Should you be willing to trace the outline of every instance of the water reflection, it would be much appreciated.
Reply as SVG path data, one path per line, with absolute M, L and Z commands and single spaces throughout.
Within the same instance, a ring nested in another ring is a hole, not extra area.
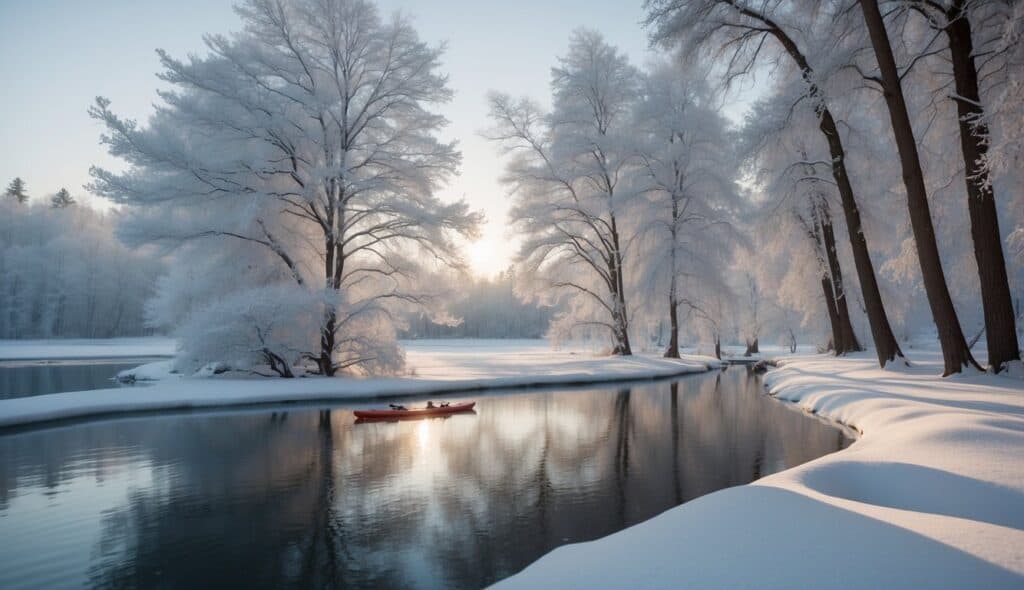
M 139 357 L 138 359 L 103 359 L 47 361 L 0 361 L 0 399 L 6 399 L 72 391 L 80 391 L 115 387 L 119 385 L 114 378 L 119 372 L 156 359 Z
M 629 388 L 481 396 L 477 414 L 409 422 L 354 424 L 352 412 L 342 409 L 154 416 L 0 436 L 0 536 L 25 542 L 0 544 L 0 587 L 58 586 L 433 587 L 479 587 L 516 572 L 557 545 L 600 537 L 648 518 L 682 501 L 820 456 L 845 444 L 840 432 L 770 400 L 743 369 Z

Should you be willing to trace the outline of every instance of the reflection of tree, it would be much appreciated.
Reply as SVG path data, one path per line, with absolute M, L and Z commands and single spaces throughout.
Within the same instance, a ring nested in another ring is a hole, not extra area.
M 317 469 L 317 455 L 308 451 L 316 430 L 310 431 L 304 421 L 283 422 L 277 415 L 237 417 L 229 430 L 230 445 L 216 419 L 182 420 L 175 437 L 162 431 L 152 439 L 151 456 L 162 464 L 154 469 L 152 486 L 130 491 L 127 505 L 104 516 L 104 528 L 91 573 L 91 585 L 107 587 L 193 587 L 231 583 L 235 576 L 252 577 L 272 586 L 289 582 L 290 571 L 282 566 L 276 547 L 297 546 L 306 527 L 293 526 L 304 519 L 299 513 L 301 506 L 315 499 L 317 491 L 308 483 Z
M 185 586 L 235 585 L 275 587 L 479 587 L 514 573 L 559 544 L 596 538 L 645 519 L 687 499 L 817 456 L 838 447 L 837 432 L 787 409 L 764 394 L 758 381 L 739 369 L 626 389 L 523 393 L 483 398 L 478 415 L 430 421 L 354 425 L 349 412 L 296 410 L 285 413 L 241 413 L 152 417 L 0 438 L 0 488 L 55 485 L 77 477 L 100 477 L 111 469 L 151 471 L 135 488 L 125 482 L 127 500 L 105 515 L 90 580 L 93 586 Z M 87 470 L 80 466 L 84 451 L 97 463 Z
M 616 486 L 618 494 L 618 502 L 617 513 L 619 517 L 619 526 L 626 527 L 626 486 L 629 473 L 629 442 L 631 426 L 629 413 L 630 389 L 623 389 L 618 392 L 615 399 L 615 408 L 614 415 L 616 436 L 614 469 Z
M 672 461 L 672 469 L 674 501 L 677 504 L 682 503 L 682 492 L 680 475 L 679 454 L 680 421 L 678 399 L 678 391 L 679 387 L 678 382 L 671 382 L 670 387 L 671 411 L 671 427 L 672 435 L 671 439 Z

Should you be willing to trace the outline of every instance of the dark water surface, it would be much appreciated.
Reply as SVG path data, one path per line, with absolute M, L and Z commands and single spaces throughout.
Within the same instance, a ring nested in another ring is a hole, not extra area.
M 146 357 L 140 358 L 95 359 L 42 361 L 0 361 L 0 399 L 7 399 L 71 391 L 79 391 L 117 387 L 118 383 L 114 378 L 118 372 L 158 359 Z
M 759 380 L 740 367 L 726 371 L 628 387 L 609 385 L 570 391 L 538 391 L 477 395 L 477 413 L 407 422 L 355 424 L 349 408 L 299 406 L 131 417 L 0 435 L 0 588 L 124 587 L 359 588 L 476 588 L 511 575 L 558 545 L 598 538 L 644 520 L 689 499 L 790 467 L 839 449 L 849 442 L 840 431 L 765 396 Z

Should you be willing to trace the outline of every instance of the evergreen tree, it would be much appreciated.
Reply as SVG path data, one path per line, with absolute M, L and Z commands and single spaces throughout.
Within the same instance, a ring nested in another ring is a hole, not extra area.
M 15 177 L 11 182 L 6 190 L 5 195 L 15 199 L 21 204 L 27 203 L 28 197 L 25 186 L 25 182 L 19 177 Z
M 57 209 L 62 209 L 67 207 L 76 203 L 76 201 L 70 194 L 66 188 L 61 188 L 56 194 L 51 197 L 51 207 Z

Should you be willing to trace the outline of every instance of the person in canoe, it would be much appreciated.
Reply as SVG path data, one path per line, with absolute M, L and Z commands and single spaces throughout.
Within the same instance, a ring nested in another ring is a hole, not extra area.
M 409 409 L 402 405 L 390 404 L 389 403 L 389 407 L 393 410 L 406 411 Z
M 433 402 L 428 400 L 426 404 L 426 408 L 429 409 L 433 409 L 437 407 Z

